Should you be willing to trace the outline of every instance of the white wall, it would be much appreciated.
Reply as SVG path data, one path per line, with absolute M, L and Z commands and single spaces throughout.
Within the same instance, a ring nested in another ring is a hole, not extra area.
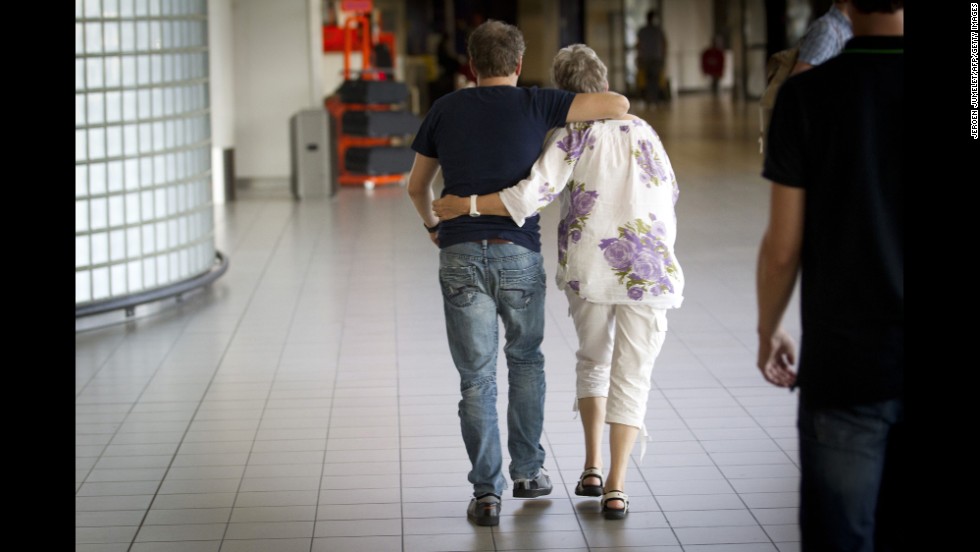
M 322 105 L 323 71 L 322 64 L 322 41 L 323 7 L 320 0 L 307 0 L 307 47 L 308 55 L 307 60 L 310 77 L 308 81 L 309 99 L 309 107 Z
M 234 86 L 234 132 L 236 177 L 247 179 L 288 179 L 290 172 L 289 120 L 297 111 L 323 105 L 317 92 L 323 88 L 313 68 L 319 64 L 310 57 L 320 49 L 320 35 L 312 36 L 310 3 L 317 0 L 233 0 Z
M 232 7 L 232 0 L 209 0 L 208 5 L 209 90 L 210 98 L 212 153 L 212 199 L 215 204 L 225 203 L 223 149 L 234 148 L 234 111 L 235 105 L 233 61 L 234 57 Z
M 668 59 L 666 69 L 674 91 L 689 90 L 702 90 L 710 85 L 710 79 L 704 76 L 701 70 L 701 54 L 708 45 L 712 43 L 713 7 L 712 0 L 664 0 L 662 11 L 663 26 L 668 43 Z

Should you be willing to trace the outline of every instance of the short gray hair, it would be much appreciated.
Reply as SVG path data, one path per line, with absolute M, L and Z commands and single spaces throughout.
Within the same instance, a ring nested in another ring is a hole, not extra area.
M 552 81 L 558 88 L 576 93 L 602 92 L 607 89 L 607 69 L 605 65 L 594 51 L 584 44 L 574 44 L 561 49 L 554 58 L 552 70 Z

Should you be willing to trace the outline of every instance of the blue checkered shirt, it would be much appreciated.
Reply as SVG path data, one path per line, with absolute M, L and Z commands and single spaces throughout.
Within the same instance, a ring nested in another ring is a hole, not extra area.
M 853 35 L 852 27 L 849 21 L 839 9 L 832 5 L 828 12 L 813 22 L 804 34 L 800 41 L 799 60 L 814 66 L 818 65 L 837 55 L 843 48 L 845 44 Z

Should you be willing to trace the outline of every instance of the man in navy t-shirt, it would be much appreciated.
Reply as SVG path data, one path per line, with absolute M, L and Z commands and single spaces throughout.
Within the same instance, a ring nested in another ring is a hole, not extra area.
M 508 372 L 508 448 L 511 458 L 509 474 L 514 483 L 514 497 L 533 498 L 551 493 L 552 485 L 542 467 L 546 453 L 540 443 L 545 395 L 544 359 L 539 347 L 543 337 L 546 278 L 541 254 L 538 216 L 532 217 L 520 228 L 508 217 L 479 215 L 473 200 L 470 216 L 440 223 L 432 209 L 432 181 L 441 166 L 445 185 L 443 193 L 474 198 L 510 187 L 526 177 L 538 157 L 547 131 L 568 122 L 620 117 L 630 109 L 628 99 L 616 93 L 573 94 L 559 89 L 517 88 L 525 46 L 521 32 L 512 25 L 490 19 L 472 32 L 468 45 L 471 67 L 478 78 L 476 87 L 458 90 L 438 99 L 427 114 L 411 147 L 417 152 L 407 190 L 433 242 L 441 248 L 439 272 L 450 352 L 460 376 L 459 413 L 463 438 L 472 467 L 468 477 L 474 489 L 467 516 L 481 526 L 499 524 L 500 498 L 507 485 L 502 472 L 502 455 L 496 408 L 497 384 L 498 317 L 504 323 Z

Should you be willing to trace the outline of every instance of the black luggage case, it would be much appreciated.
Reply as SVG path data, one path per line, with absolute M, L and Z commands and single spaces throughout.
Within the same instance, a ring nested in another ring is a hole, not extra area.
M 337 91 L 343 103 L 366 104 L 394 104 L 401 103 L 407 100 L 409 96 L 409 92 L 406 83 L 388 80 L 380 81 L 356 80 L 346 80 Z
M 342 117 L 343 132 L 348 135 L 373 137 L 410 135 L 416 133 L 421 123 L 420 119 L 411 113 L 403 111 L 346 111 Z
M 411 169 L 414 161 L 415 152 L 408 147 L 377 146 L 379 147 L 352 147 L 347 150 L 345 156 L 345 168 L 347 172 L 355 174 L 372 175 L 382 175 L 408 173 Z

